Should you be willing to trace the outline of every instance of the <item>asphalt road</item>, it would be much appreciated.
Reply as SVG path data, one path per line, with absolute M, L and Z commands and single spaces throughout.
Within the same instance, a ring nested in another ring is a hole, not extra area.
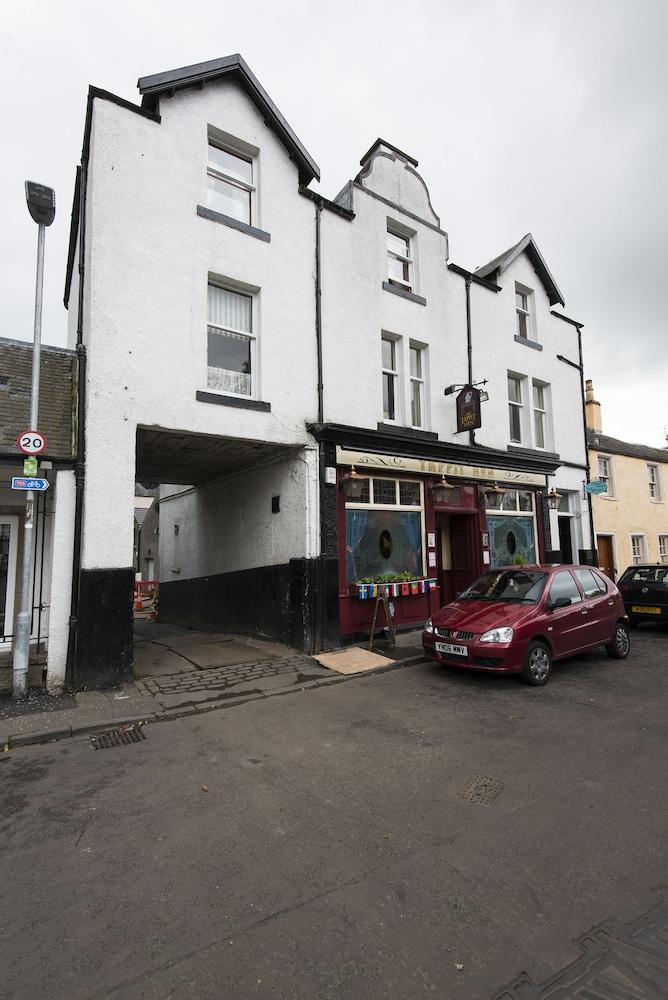
M 650 628 L 634 633 L 632 657 L 620 663 L 596 652 L 558 666 L 546 688 L 530 688 L 515 680 L 452 672 L 430 663 L 149 727 L 141 743 L 96 751 L 85 737 L 0 755 L 0 996 L 5 1000 L 104 998 L 330 998 L 488 1000 L 524 971 L 537 984 L 579 956 L 575 938 L 610 915 L 627 920 L 650 908 L 666 881 L 668 632 Z M 504 785 L 489 805 L 468 800 L 459 794 L 476 774 Z

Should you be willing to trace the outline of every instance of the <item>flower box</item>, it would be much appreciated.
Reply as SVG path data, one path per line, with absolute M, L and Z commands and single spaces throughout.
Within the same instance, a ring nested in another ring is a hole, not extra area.
M 349 595 L 360 600 L 374 599 L 385 594 L 388 598 L 392 598 L 424 594 L 437 588 L 437 580 L 432 578 L 390 583 L 374 583 L 370 584 L 354 583 L 349 585 Z

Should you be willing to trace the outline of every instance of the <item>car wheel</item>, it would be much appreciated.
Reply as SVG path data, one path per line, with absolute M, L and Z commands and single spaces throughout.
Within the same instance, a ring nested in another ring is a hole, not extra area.
M 536 686 L 544 685 L 549 679 L 552 668 L 552 655 L 546 644 L 538 640 L 530 642 L 526 652 L 522 677 L 526 683 Z
M 620 620 L 616 623 L 612 641 L 605 646 L 606 651 L 610 657 L 617 659 L 623 659 L 627 657 L 630 651 L 630 638 L 628 628 L 625 622 Z

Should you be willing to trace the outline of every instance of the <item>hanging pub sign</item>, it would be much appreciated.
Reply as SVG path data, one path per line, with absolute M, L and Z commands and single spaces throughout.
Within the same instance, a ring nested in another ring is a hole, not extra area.
M 481 407 L 480 392 L 476 387 L 469 385 L 465 385 L 457 396 L 456 401 L 457 427 L 457 433 L 474 430 L 481 427 Z

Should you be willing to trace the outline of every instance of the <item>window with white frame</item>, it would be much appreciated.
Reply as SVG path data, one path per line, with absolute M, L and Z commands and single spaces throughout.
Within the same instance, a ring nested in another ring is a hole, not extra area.
M 606 495 L 609 497 L 614 496 L 614 488 L 613 471 L 612 458 L 608 456 L 602 456 L 598 455 L 598 479 L 604 482 L 607 487 Z
M 533 388 L 534 442 L 534 447 L 544 449 L 548 448 L 548 386 L 544 384 L 534 381 Z
M 254 296 L 208 283 L 207 366 L 207 386 L 212 389 L 235 395 L 252 396 L 256 395 L 256 335 L 254 329 Z
M 346 553 L 348 582 L 370 582 L 379 577 L 400 576 L 404 574 L 413 579 L 424 575 L 424 517 L 423 486 L 419 481 L 405 480 L 378 476 L 367 479 L 361 497 L 346 502 Z
M 410 292 L 413 288 L 414 279 L 413 272 L 413 258 L 411 252 L 411 238 L 388 223 L 387 232 L 388 282 Z
M 207 172 L 207 190 L 206 207 L 248 225 L 256 224 L 255 196 L 256 190 L 256 158 L 249 152 L 242 151 L 241 144 L 236 148 L 231 139 L 228 145 L 209 129 Z
M 632 561 L 633 565 L 638 565 L 647 561 L 645 539 L 644 535 L 639 534 L 637 535 L 631 535 L 631 539 Z
M 400 402 L 399 395 L 399 341 L 383 334 L 382 339 L 382 369 L 383 391 L 383 416 L 386 421 L 397 421 Z
M 410 343 L 410 389 L 411 411 L 411 425 L 416 428 L 424 427 L 425 413 L 425 349 L 417 345 Z
M 661 501 L 661 488 L 659 468 L 656 464 L 648 464 L 647 468 L 649 495 L 650 500 L 655 501 Z
M 509 428 L 510 438 L 510 442 L 521 444 L 523 440 L 524 413 L 523 408 L 523 383 L 525 380 L 520 376 L 508 373 Z
M 664 564 L 668 564 L 668 534 L 658 535 L 658 541 L 659 561 Z
M 515 288 L 516 314 L 516 335 L 524 339 L 535 339 L 533 335 L 533 328 L 531 312 L 532 298 L 532 292 L 528 289 L 516 283 Z

